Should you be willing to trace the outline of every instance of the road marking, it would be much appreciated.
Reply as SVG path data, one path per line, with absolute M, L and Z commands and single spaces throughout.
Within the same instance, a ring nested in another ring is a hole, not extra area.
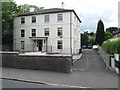
M 87 87 L 75 86 L 68 85 L 56 84 L 47 83 L 48 85 L 59 86 L 69 87 L 74 88 L 89 88 L 91 87 Z
M 87 60 L 86 64 L 87 62 L 87 70 L 88 68 L 88 58 L 85 60 Z
M 92 87 L 87 87 L 77 86 L 67 85 L 59 84 L 49 83 L 41 81 L 37 81 L 27 80 L 22 79 L 10 78 L 4 77 L 6 78 L 0 77 L 0 79 L 12 80 L 17 81 L 25 82 L 32 83 L 41 84 L 55 86 L 61 86 L 65 87 L 78 88 L 90 88 Z

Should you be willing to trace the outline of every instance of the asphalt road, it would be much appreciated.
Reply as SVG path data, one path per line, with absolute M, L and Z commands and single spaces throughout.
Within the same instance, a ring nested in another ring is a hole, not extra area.
M 74 69 L 83 70 L 91 70 L 89 71 L 97 70 L 98 72 L 98 70 L 102 71 L 100 70 L 105 71 L 106 70 L 106 66 L 104 62 L 99 54 L 96 50 L 89 49 L 85 49 L 83 50 L 83 54 L 81 58 L 82 59 L 77 60 L 73 65 Z

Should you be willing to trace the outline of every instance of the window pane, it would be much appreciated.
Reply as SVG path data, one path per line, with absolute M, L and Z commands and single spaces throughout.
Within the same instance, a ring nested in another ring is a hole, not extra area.
M 25 45 L 24 47 L 25 42 L 23 41 L 21 41 L 21 49 L 24 49 Z
M 32 23 L 36 23 L 36 16 L 32 16 Z
M 32 37 L 35 37 L 36 35 L 36 29 L 32 29 Z
M 63 49 L 62 40 L 58 40 L 57 47 L 59 49 Z
M 49 22 L 49 15 L 46 15 L 44 16 L 45 22 Z
M 25 35 L 25 30 L 23 28 L 21 31 L 21 37 L 24 37 Z
M 44 30 L 45 34 L 45 36 L 49 36 L 49 28 L 45 28 Z
M 59 27 L 58 30 L 58 36 L 61 36 L 62 34 L 62 27 Z
M 21 18 L 21 24 L 24 24 L 25 22 L 25 18 Z
M 58 14 L 57 19 L 58 21 L 62 21 L 63 19 L 62 14 Z

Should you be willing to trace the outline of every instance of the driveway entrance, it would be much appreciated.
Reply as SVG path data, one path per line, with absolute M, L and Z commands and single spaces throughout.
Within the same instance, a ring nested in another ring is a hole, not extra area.
M 96 50 L 88 49 L 84 49 L 83 51 L 83 55 L 82 55 L 81 59 L 77 60 L 73 65 L 73 68 L 76 70 L 84 70 L 95 71 L 93 70 L 101 71 L 105 71 L 106 69 L 106 64 L 104 62 L 101 57 Z

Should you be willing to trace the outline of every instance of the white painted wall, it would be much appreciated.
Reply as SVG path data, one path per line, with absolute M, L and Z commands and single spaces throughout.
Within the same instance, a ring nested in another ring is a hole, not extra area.
M 16 50 L 20 50 L 20 43 L 21 41 L 25 41 L 25 51 L 33 51 L 33 43 L 34 43 L 32 39 L 28 38 L 31 37 L 31 29 L 36 29 L 36 37 L 47 37 L 45 36 L 44 35 L 44 28 L 49 28 L 48 45 L 48 46 L 52 46 L 52 51 L 55 52 L 59 52 L 61 51 L 57 49 L 57 40 L 60 40 L 60 38 L 61 37 L 57 36 L 57 29 L 58 27 L 62 27 L 63 29 L 63 39 L 62 37 L 63 43 L 63 48 L 62 53 L 70 53 L 70 12 L 64 12 L 60 14 L 64 14 L 63 15 L 63 21 L 59 22 L 57 20 L 57 14 L 58 14 L 60 13 L 49 14 L 47 14 L 50 18 L 50 22 L 49 23 L 45 23 L 44 20 L 44 16 L 45 14 L 39 15 L 33 15 L 36 16 L 36 23 L 32 23 L 31 21 L 31 17 L 33 16 L 24 16 L 25 18 L 25 24 L 21 25 L 23 24 L 20 23 L 21 17 L 18 17 L 14 19 L 14 47 L 13 45 L 15 51 Z M 72 23 L 71 21 L 72 25 L 72 50 L 74 54 L 75 52 L 75 54 L 79 52 L 79 49 L 81 49 L 80 40 L 81 42 L 80 33 L 80 21 L 79 23 L 78 19 L 72 11 Z M 25 29 L 25 37 L 21 37 L 21 29 Z M 76 17 L 76 20 L 73 19 Z
M 114 54 L 114 56 L 115 60 L 119 61 L 119 54 Z M 116 67 L 115 66 L 115 70 L 118 75 L 120 73 L 118 68 Z

